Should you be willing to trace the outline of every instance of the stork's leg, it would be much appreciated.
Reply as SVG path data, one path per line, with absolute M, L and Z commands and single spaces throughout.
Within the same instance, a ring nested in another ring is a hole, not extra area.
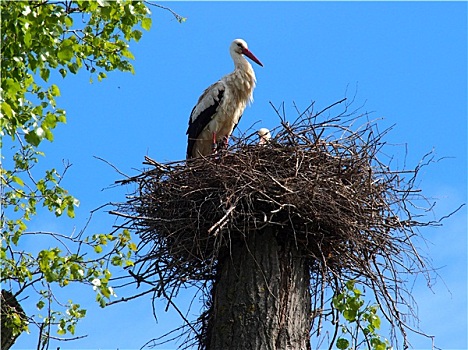
M 215 153 L 217 148 L 216 135 L 216 134 L 214 131 L 212 134 L 212 153 Z

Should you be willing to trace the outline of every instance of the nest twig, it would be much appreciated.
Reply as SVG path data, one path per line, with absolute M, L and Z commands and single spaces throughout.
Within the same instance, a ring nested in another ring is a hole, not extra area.
M 317 113 L 313 111 L 313 104 L 289 124 L 280 113 L 281 125 L 272 132 L 273 138 L 267 145 L 258 145 L 255 134 L 238 137 L 229 149 L 209 157 L 163 164 L 147 158 L 145 164 L 150 167 L 137 176 L 121 181 L 122 184 L 135 183 L 138 189 L 125 203 L 119 204 L 114 213 L 129 220 L 122 226 L 132 228 L 141 238 L 138 257 L 131 273 L 137 283 L 147 283 L 156 297 L 164 296 L 170 301 L 182 286 L 193 285 L 206 288 L 215 276 L 219 259 L 223 254 L 229 254 L 230 243 L 268 225 L 280 227 L 282 236 L 305 248 L 309 255 L 313 307 L 318 317 L 313 329 L 318 335 L 326 304 L 325 295 L 328 287 L 339 288 L 342 282 L 352 278 L 370 287 L 392 325 L 401 332 L 406 346 L 406 325 L 400 310 L 402 305 L 409 305 L 410 293 L 406 293 L 404 273 L 413 274 L 430 270 L 412 243 L 418 226 L 430 225 L 435 223 L 420 222 L 411 211 L 415 201 L 423 198 L 419 190 L 413 187 L 421 164 L 411 170 L 392 170 L 389 165 L 379 160 L 382 155 L 383 137 L 388 131 L 379 132 L 376 123 L 368 120 L 366 115 L 355 116 L 347 110 L 332 118 L 323 116 L 332 106 L 345 102 L 342 100 Z M 360 127 L 353 126 L 364 121 Z

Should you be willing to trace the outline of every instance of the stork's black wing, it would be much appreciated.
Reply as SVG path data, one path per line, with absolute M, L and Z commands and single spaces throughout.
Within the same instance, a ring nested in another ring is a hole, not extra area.
M 224 84 L 219 81 L 212 85 L 205 90 L 194 107 L 190 115 L 188 128 L 186 134 L 188 135 L 187 154 L 187 158 L 192 158 L 192 151 L 197 138 L 203 130 L 208 124 L 216 113 L 219 106 L 223 98 L 225 89 Z

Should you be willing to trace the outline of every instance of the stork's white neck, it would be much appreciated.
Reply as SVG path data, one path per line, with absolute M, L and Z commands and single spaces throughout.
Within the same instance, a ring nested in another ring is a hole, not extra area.
M 245 72 L 253 72 L 253 69 L 251 65 L 247 60 L 242 54 L 237 54 L 237 53 L 233 55 L 232 56 L 236 70 L 241 70 Z
M 232 57 L 234 62 L 235 68 L 233 72 L 227 75 L 222 79 L 227 86 L 229 86 L 229 93 L 232 94 L 232 98 L 243 104 L 242 111 L 248 101 L 252 101 L 253 96 L 252 94 L 256 83 L 256 79 L 254 71 L 251 65 L 242 55 L 238 54 L 234 54 Z

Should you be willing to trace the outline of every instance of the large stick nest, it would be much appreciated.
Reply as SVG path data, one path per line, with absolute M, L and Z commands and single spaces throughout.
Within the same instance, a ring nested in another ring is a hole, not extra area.
M 414 227 L 427 224 L 416 221 L 409 209 L 411 201 L 419 198 L 418 191 L 413 186 L 419 167 L 413 170 L 391 170 L 388 165 L 379 160 L 384 142 L 382 138 L 388 130 L 379 133 L 377 124 L 367 119 L 367 115 L 354 116 L 346 110 L 333 118 L 324 116 L 326 111 L 343 100 L 319 112 L 313 112 L 313 104 L 289 125 L 282 117 L 280 126 L 272 131 L 273 137 L 267 145 L 259 145 L 255 133 L 237 138 L 229 149 L 205 158 L 162 164 L 148 158 L 146 162 L 150 167 L 139 175 L 120 182 L 137 184 L 137 190 L 125 203 L 118 206 L 117 214 L 130 219 L 125 225 L 138 233 L 140 237 L 139 257 L 131 274 L 139 283 L 144 281 L 152 285 L 157 296 L 163 295 L 169 299 L 182 285 L 202 283 L 214 279 L 219 258 L 228 252 L 232 240 L 242 240 L 253 232 L 270 225 L 278 227 L 283 239 L 291 239 L 309 255 L 313 292 L 316 297 L 315 309 L 324 309 L 323 293 L 325 287 L 352 277 L 370 286 L 387 311 L 386 317 L 402 331 L 398 305 L 408 303 L 401 289 L 402 280 L 398 266 L 405 266 L 406 272 L 414 273 L 425 269 L 425 262 L 419 256 L 411 241 Z

